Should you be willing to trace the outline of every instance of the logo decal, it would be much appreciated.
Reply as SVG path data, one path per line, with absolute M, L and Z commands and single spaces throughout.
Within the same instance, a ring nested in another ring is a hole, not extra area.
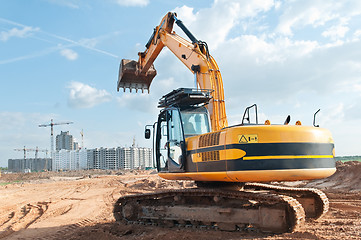
M 246 135 L 238 135 L 238 142 L 242 144 L 251 143 L 258 143 L 258 135 L 256 134 L 250 134 Z

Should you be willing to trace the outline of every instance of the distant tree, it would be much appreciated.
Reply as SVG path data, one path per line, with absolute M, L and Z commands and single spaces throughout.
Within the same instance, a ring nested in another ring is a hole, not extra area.
M 344 162 L 349 161 L 361 161 L 361 156 L 338 156 L 340 157 L 335 157 L 336 161 L 340 161 Z

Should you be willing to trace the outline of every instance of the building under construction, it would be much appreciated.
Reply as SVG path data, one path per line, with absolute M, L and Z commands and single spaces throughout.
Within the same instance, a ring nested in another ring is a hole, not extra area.
M 13 172 L 34 172 L 47 171 L 51 171 L 52 169 L 52 159 L 50 158 L 30 158 L 26 159 L 8 159 L 8 171 Z

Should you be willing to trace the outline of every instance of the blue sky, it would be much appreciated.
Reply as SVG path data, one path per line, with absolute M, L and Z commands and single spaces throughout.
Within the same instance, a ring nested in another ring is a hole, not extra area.
M 76 0 L 1 0 L 0 15 L 0 75 L 1 83 L 0 106 L 0 166 L 7 166 L 8 158 L 23 158 L 23 152 L 15 152 L 13 148 L 31 148 L 50 149 L 50 128 L 38 128 L 39 124 L 49 123 L 52 118 L 55 122 L 74 121 L 72 125 L 54 126 L 55 135 L 67 130 L 81 143 L 80 131 L 84 130 L 84 144 L 86 148 L 130 146 L 134 137 L 139 146 L 151 147 L 152 143 L 143 139 L 144 125 L 153 123 L 159 111 L 156 107 L 159 98 L 173 89 L 181 87 L 194 87 L 193 75 L 165 48 L 155 63 L 158 74 L 151 87 L 150 94 L 116 92 L 116 87 L 119 63 L 122 58 L 137 59 L 137 52 L 142 51 L 154 28 L 168 11 L 175 11 L 197 38 L 207 42 L 211 53 L 219 65 L 223 78 L 229 124 L 240 123 L 245 107 L 258 103 L 260 122 L 268 119 L 273 123 L 282 123 L 289 113 L 293 125 L 298 119 L 305 125 L 312 125 L 313 113 L 321 109 L 317 119 L 320 126 L 330 129 L 333 134 L 336 146 L 336 155 L 361 155 L 361 25 L 361 1 L 277 1 L 265 0 L 253 1 L 217 0 L 213 1 L 119 0 L 88 1 Z M 175 31 L 181 35 L 180 29 L 175 27 Z M 35 153 L 28 153 L 28 157 L 33 157 Z

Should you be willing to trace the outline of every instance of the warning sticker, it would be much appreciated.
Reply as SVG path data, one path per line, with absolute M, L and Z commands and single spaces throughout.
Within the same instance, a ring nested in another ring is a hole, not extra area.
M 238 135 L 238 142 L 242 144 L 249 143 L 258 143 L 258 135 L 256 134 L 249 134 L 245 135 Z

